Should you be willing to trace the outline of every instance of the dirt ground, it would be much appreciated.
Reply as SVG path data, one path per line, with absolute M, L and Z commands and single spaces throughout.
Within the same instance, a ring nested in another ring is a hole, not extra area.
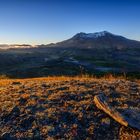
M 39 140 L 56 140 L 60 139 L 65 140 L 65 139 L 74 140 L 134 140 L 140 140 L 140 131 L 131 128 L 125 127 L 121 125 L 111 118 L 105 113 L 97 108 L 93 100 L 95 95 L 102 93 L 106 95 L 108 99 L 110 104 L 115 108 L 122 111 L 129 109 L 136 110 L 140 117 L 140 81 L 131 81 L 117 78 L 107 79 L 103 78 L 99 79 L 93 78 L 82 78 L 74 77 L 76 78 L 64 77 L 47 77 L 49 78 L 27 79 L 7 80 L 0 80 L 0 138 L 8 140 L 17 140 L 15 139 L 24 140 L 36 139 Z

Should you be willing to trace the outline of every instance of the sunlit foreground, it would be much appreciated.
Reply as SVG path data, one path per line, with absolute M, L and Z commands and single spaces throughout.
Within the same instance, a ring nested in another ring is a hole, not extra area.
M 1 79 L 0 82 L 0 137 L 3 139 L 23 139 L 21 138 L 30 139 L 49 139 L 47 140 L 56 139 L 82 139 L 80 140 L 89 139 L 132 139 L 136 140 L 140 138 L 140 131 L 130 127 L 126 127 L 122 125 L 113 119 L 106 113 L 102 111 L 95 105 L 94 98 L 96 96 L 103 93 L 107 98 L 109 104 L 116 110 L 121 112 L 126 111 L 129 109 L 137 111 L 137 113 L 140 113 L 140 80 L 133 81 L 127 80 L 122 77 L 117 78 L 111 77 L 113 76 L 108 77 L 98 78 L 85 76 L 77 77 L 65 77 L 63 76 L 59 77 L 48 77 L 44 78 L 24 79 Z

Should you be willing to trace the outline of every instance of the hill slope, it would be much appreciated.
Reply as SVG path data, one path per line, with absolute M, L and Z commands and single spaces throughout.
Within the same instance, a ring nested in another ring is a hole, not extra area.
M 28 79 L 24 80 L 0 80 L 0 137 L 3 139 L 42 139 L 82 139 L 93 139 L 97 140 L 102 139 L 131 139 L 135 140 L 140 138 L 140 132 L 136 130 L 122 126 L 109 117 L 108 115 L 98 109 L 95 105 L 93 101 L 94 96 L 102 92 L 106 94 L 109 101 L 116 109 L 123 110 L 130 109 L 128 108 L 134 109 L 140 112 L 139 107 L 140 109 L 140 81 L 135 82 L 122 79 L 105 79 L 85 78 L 55 77 L 49 78 Z

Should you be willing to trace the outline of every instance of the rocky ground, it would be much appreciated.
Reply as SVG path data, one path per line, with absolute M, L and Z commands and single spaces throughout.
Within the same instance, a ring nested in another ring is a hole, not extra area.
M 111 105 L 117 109 L 126 110 L 127 108 L 136 110 L 140 113 L 140 81 L 132 81 L 116 78 L 105 79 L 105 78 L 98 79 L 94 78 L 84 78 L 54 77 L 45 78 L 17 80 L 0 80 L 0 138 L 7 140 L 17 140 L 15 139 L 24 140 L 28 139 L 45 140 L 69 139 L 72 140 L 119 140 L 117 139 L 124 140 L 140 140 L 140 131 L 130 128 L 122 126 L 111 118 L 105 113 L 97 108 L 93 100 L 94 96 L 100 93 L 104 93 L 107 97 Z

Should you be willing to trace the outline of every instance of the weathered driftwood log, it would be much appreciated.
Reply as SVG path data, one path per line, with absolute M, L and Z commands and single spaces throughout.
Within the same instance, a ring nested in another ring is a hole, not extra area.
M 106 96 L 103 94 L 98 94 L 100 95 L 96 95 L 94 98 L 94 101 L 97 107 L 101 110 L 102 110 L 115 120 L 122 125 L 127 126 L 125 127 L 129 126 L 136 129 L 140 130 L 140 114 L 137 114 L 135 113 L 136 116 L 133 115 L 135 114 L 131 114 L 135 112 L 131 111 L 128 111 L 127 113 L 127 117 L 124 110 L 124 113 L 121 113 L 119 112 L 108 104 Z

